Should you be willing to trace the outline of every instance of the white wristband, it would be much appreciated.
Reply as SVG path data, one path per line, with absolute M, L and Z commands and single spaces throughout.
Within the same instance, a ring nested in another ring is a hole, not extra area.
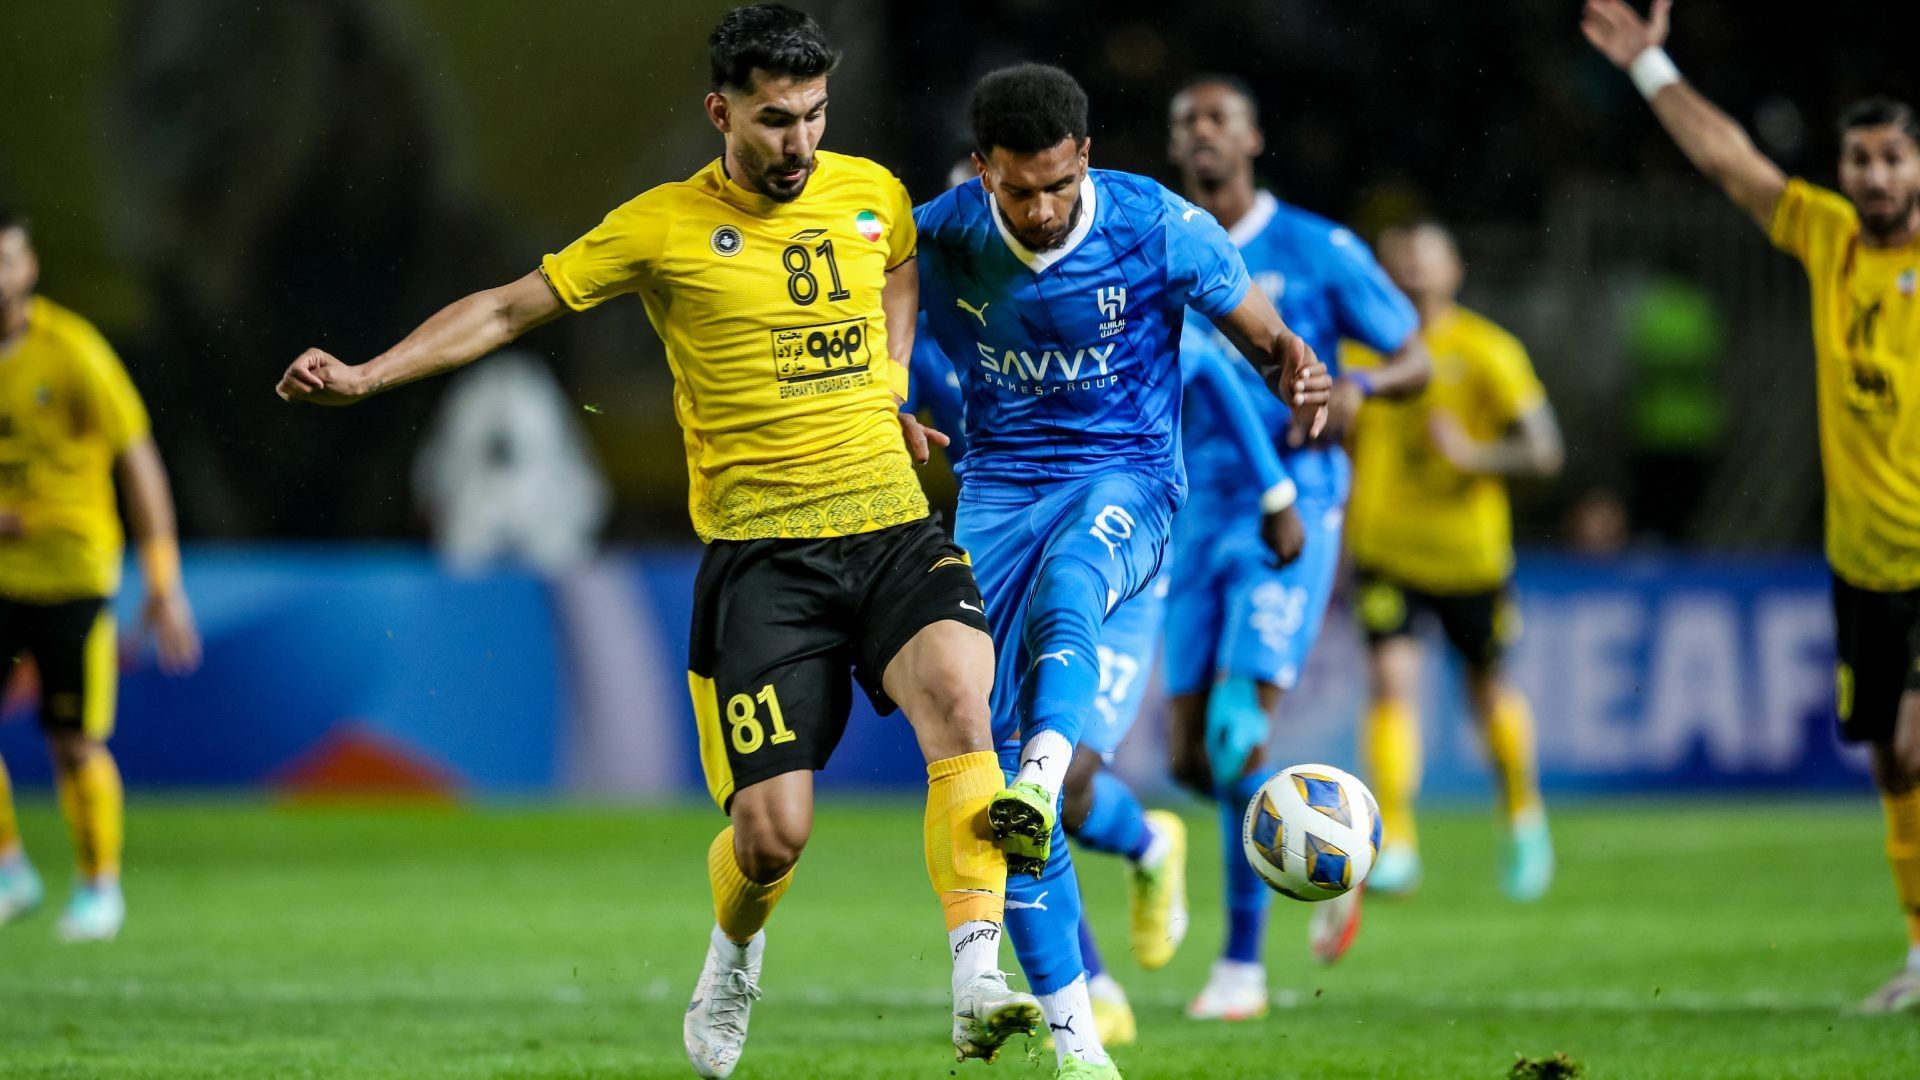
M 1263 516 L 1278 513 L 1293 505 L 1297 497 L 1297 488 L 1293 481 L 1286 479 L 1266 490 L 1261 496 L 1259 505 Z
M 1681 81 L 1682 77 L 1665 50 L 1657 46 L 1650 46 L 1639 53 L 1628 65 L 1627 72 L 1644 99 L 1651 101 L 1660 89 Z

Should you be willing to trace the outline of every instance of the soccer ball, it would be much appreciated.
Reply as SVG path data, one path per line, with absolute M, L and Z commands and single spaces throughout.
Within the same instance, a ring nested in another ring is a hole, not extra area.
M 1286 768 L 1267 781 L 1246 809 L 1243 821 L 1243 846 L 1246 859 L 1268 885 L 1285 896 L 1304 901 L 1320 901 L 1339 896 L 1359 886 L 1369 873 L 1378 851 L 1382 830 L 1377 802 L 1365 785 L 1349 773 L 1327 765 L 1303 764 Z

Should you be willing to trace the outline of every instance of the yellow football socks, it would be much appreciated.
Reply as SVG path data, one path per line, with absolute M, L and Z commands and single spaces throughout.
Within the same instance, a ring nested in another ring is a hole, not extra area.
M 734 848 L 734 830 L 730 824 L 716 836 L 709 849 L 708 864 L 718 926 L 727 937 L 737 943 L 745 944 L 764 927 L 773 909 L 790 886 L 793 876 L 792 870 L 775 882 L 763 884 L 750 880 L 739 867 Z
M 1422 772 L 1422 750 L 1418 716 L 1410 704 L 1396 699 L 1379 699 L 1372 704 L 1367 717 L 1367 749 L 1373 790 L 1380 806 L 1383 846 L 1417 847 L 1417 834 L 1413 806 L 1420 785 Z
M 1003 921 L 1007 871 L 1004 850 L 995 842 L 986 816 L 990 798 L 1006 784 L 995 753 L 982 751 L 934 761 L 928 767 L 929 786 L 924 823 L 927 867 L 932 885 L 943 906 L 949 931 L 971 921 L 998 923 Z
M 10 781 L 4 762 L 0 760 L 0 856 L 9 855 L 17 849 L 20 843 L 20 837 Z
M 119 876 L 124 832 L 124 799 L 121 778 L 113 758 L 104 746 L 94 746 L 85 756 L 79 767 L 71 772 L 60 772 L 56 778 L 59 800 L 73 837 L 79 874 L 85 880 L 115 879 Z
M 1898 899 L 1906 913 L 1910 943 L 1920 947 L 1920 789 L 1897 795 L 1882 793 L 1881 798 L 1887 822 L 1886 852 L 1893 872 Z
M 1486 741 L 1498 775 L 1503 812 L 1509 822 L 1516 822 L 1541 810 L 1542 802 L 1538 784 L 1536 739 L 1533 716 L 1525 697 L 1518 691 L 1510 687 L 1501 689 L 1485 727 Z

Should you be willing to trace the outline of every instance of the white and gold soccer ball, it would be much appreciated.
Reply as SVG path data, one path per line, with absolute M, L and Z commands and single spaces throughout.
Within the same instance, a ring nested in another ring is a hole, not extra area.
M 1359 886 L 1373 867 L 1381 837 L 1379 809 L 1374 796 L 1360 780 L 1341 769 L 1319 764 L 1301 764 L 1284 769 L 1267 781 L 1246 809 L 1243 821 L 1243 849 L 1248 862 L 1268 885 L 1285 896 L 1304 901 L 1320 901 L 1339 896 Z

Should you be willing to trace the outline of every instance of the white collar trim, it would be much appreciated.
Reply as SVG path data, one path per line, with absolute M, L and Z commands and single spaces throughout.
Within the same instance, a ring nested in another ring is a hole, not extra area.
M 1278 199 L 1268 191 L 1261 190 L 1256 193 L 1253 207 L 1228 231 L 1229 240 L 1238 248 L 1243 248 L 1262 233 L 1271 222 L 1278 209 Z
M 1096 190 L 1091 170 L 1083 179 L 1080 189 L 1081 208 L 1079 218 L 1066 240 L 1058 247 L 1039 252 L 1031 251 L 1015 236 L 1006 223 L 992 194 L 982 189 L 982 193 L 988 201 L 989 211 L 1001 237 L 1010 251 L 1033 272 L 1039 273 L 1070 255 L 1092 232 L 1097 209 Z

